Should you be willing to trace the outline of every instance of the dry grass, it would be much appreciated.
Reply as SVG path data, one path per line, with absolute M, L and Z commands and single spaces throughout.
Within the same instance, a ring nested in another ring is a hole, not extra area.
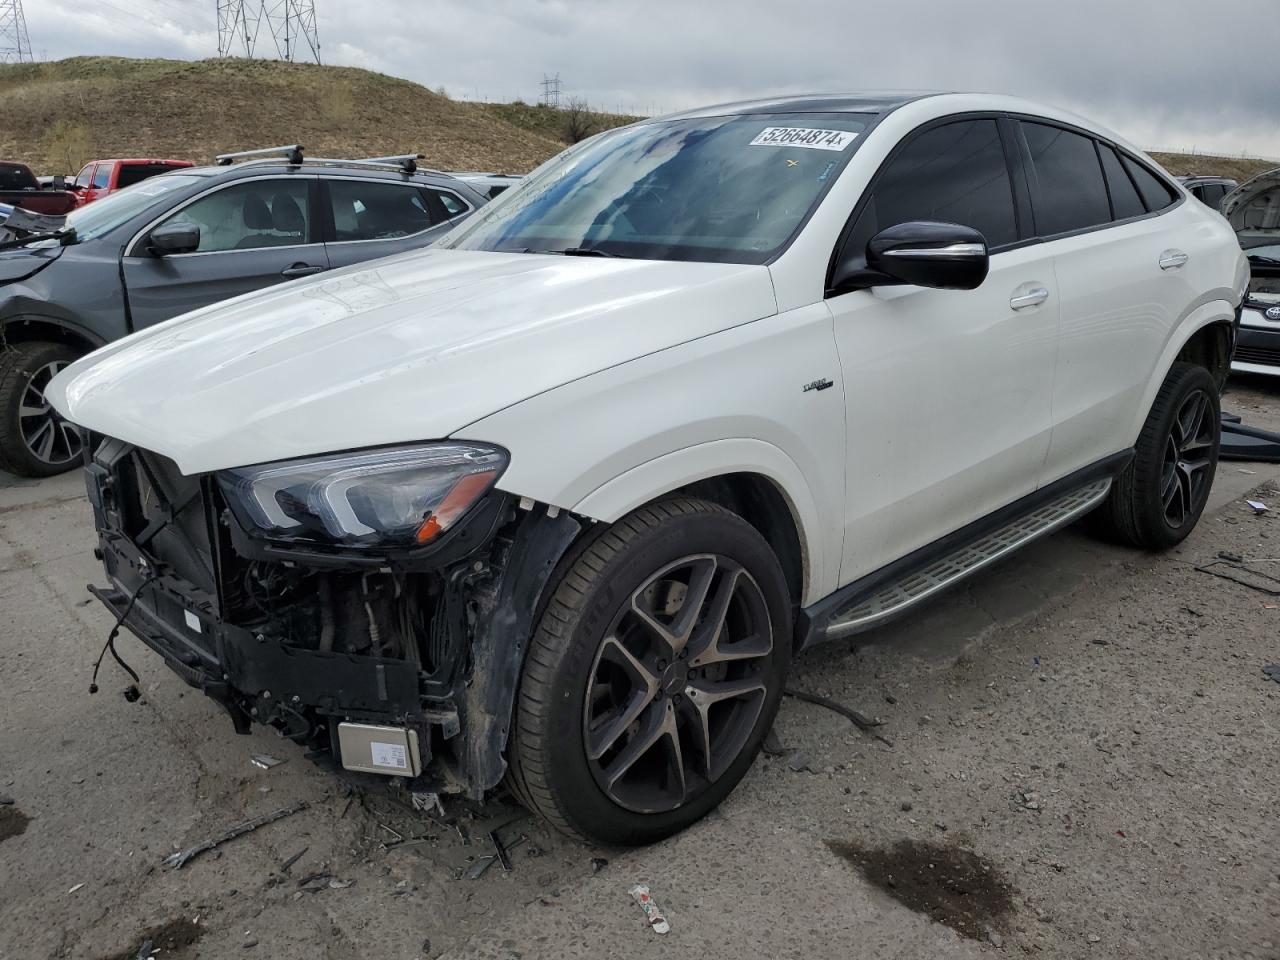
M 1191 175 L 1221 176 L 1230 178 L 1242 183 L 1254 176 L 1280 167 L 1280 163 L 1272 161 L 1212 156 L 1199 154 L 1186 154 L 1154 153 L 1150 155 L 1167 170 L 1176 176 Z
M 251 60 L 178 61 L 93 57 L 30 65 L 0 65 L 0 157 L 28 162 L 45 172 L 72 172 L 50 169 L 54 124 L 85 130 L 100 156 L 163 156 L 206 162 L 221 151 L 302 142 L 310 155 L 354 157 L 421 151 L 431 165 L 457 169 L 498 169 L 522 173 L 563 149 L 564 144 L 549 131 L 511 123 L 481 105 L 454 101 L 414 83 L 358 69 Z

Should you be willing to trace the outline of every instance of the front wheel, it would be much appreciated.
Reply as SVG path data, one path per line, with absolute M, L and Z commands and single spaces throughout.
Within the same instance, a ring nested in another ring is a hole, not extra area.
M 46 399 L 45 391 L 55 375 L 80 357 L 80 352 L 64 344 L 44 342 L 20 342 L 0 352 L 0 468 L 24 477 L 46 477 L 65 472 L 78 464 L 81 456 L 80 434 L 74 425 L 63 419 Z
M 1218 386 L 1205 367 L 1179 361 L 1173 365 L 1157 395 L 1137 442 L 1135 458 L 1116 480 L 1108 499 L 1098 513 L 1106 528 L 1124 542 L 1148 549 L 1167 549 L 1181 542 L 1194 528 L 1205 508 L 1217 468 L 1220 440 L 1220 404 Z
M 636 510 L 597 536 L 560 580 L 540 622 L 522 674 L 510 755 L 513 786 L 520 797 L 562 831 L 604 844 L 641 844 L 661 839 L 695 822 L 722 801 L 746 773 L 776 714 L 791 654 L 790 604 L 782 569 L 767 542 L 743 519 L 714 504 L 692 499 L 672 499 Z

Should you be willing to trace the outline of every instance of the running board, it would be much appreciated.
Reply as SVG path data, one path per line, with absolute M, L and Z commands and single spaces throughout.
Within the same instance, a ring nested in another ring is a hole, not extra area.
M 1108 494 L 1113 480 L 1110 475 L 1078 487 L 957 548 L 923 567 L 916 567 L 900 578 L 871 588 L 872 592 L 859 592 L 834 610 L 824 625 L 817 624 L 812 642 L 842 639 L 879 626 L 923 601 L 1033 541 L 1066 525 L 1095 508 Z

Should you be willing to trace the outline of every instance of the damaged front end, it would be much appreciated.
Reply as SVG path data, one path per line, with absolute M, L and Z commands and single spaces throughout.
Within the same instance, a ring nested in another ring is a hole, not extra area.
M 444 444 L 364 452 L 344 457 L 187 477 L 167 458 L 114 439 L 88 438 L 87 485 L 110 587 L 91 591 L 182 678 L 224 706 L 241 734 L 256 720 L 313 750 L 328 752 L 348 768 L 404 776 L 415 791 L 467 794 L 477 799 L 500 782 L 514 696 L 541 595 L 557 563 L 583 529 L 573 516 L 537 506 L 525 510 L 515 498 L 492 488 L 506 453 Z

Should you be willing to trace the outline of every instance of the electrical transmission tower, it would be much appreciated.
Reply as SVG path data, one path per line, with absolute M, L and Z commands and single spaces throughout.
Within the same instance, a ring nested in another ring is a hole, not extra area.
M 542 84 L 543 89 L 542 102 L 545 106 L 556 108 L 560 106 L 561 82 L 558 72 L 554 77 L 550 77 L 544 73 Z
M 317 32 L 314 0 L 217 0 L 218 32 L 218 56 L 254 56 L 260 34 L 264 26 L 271 36 L 277 58 L 286 61 L 310 59 L 320 63 L 320 45 Z
M 0 63 L 13 62 L 20 63 L 33 61 L 32 53 L 23 11 L 22 0 L 0 0 Z

